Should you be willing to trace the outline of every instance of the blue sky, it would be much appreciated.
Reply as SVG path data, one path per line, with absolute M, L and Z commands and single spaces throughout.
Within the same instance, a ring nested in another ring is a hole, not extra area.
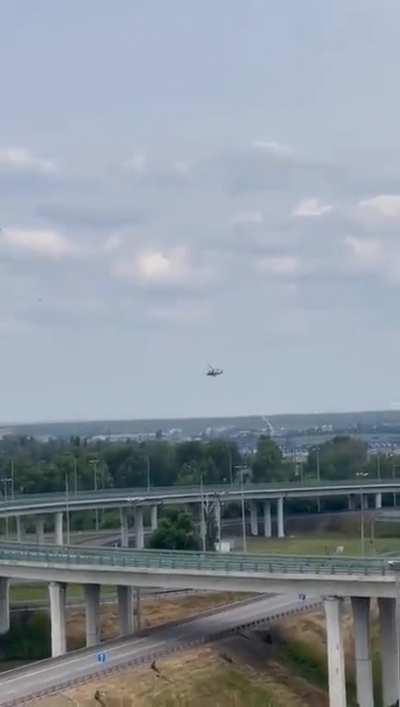
M 67 3 L 14 1 L 1 3 L 0 116 L 0 421 L 56 419 L 181 416 L 389 408 L 399 402 L 398 367 L 400 348 L 398 301 L 400 282 L 400 104 L 398 85 L 400 4 L 395 0 L 302 0 L 228 0 L 192 2 L 185 0 L 118 0 L 71 0 Z M 203 374 L 208 362 L 226 369 L 222 378 L 210 381 Z

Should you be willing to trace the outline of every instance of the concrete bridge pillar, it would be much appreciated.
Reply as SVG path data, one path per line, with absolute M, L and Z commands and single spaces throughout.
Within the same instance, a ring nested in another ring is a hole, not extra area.
M 9 578 L 0 578 L 0 635 L 8 632 L 10 627 L 10 619 L 9 596 Z
M 336 597 L 325 597 L 324 602 L 325 614 L 326 618 L 327 640 L 328 668 L 329 688 L 329 701 L 330 707 L 347 707 L 346 696 L 344 651 L 341 619 L 343 599 Z
M 84 587 L 85 592 L 86 612 L 86 647 L 96 646 L 99 642 L 99 617 L 100 595 L 100 585 L 96 584 L 89 584 Z
M 256 536 L 258 535 L 258 518 L 257 511 L 258 511 L 256 502 L 255 501 L 251 501 L 249 505 L 250 509 L 250 527 L 251 535 Z
M 45 543 L 45 522 L 44 518 L 35 518 L 36 535 L 37 541 L 37 543 L 41 545 Z
M 271 506 L 271 501 L 264 501 L 263 507 L 264 521 L 264 536 L 268 538 L 272 536 L 272 529 Z
M 24 533 L 23 522 L 22 518 L 20 516 L 16 516 L 16 536 L 17 542 L 22 542 Z
M 134 591 L 133 587 L 127 586 L 118 586 L 117 588 L 120 626 L 121 635 L 128 635 L 134 633 L 135 629 L 134 614 Z
M 351 597 L 353 616 L 355 655 L 357 698 L 358 707 L 374 707 L 372 666 L 371 662 L 370 647 L 370 625 L 369 621 L 370 601 L 369 597 Z
M 397 628 L 397 622 L 396 599 L 392 598 L 379 598 L 378 600 L 380 623 L 380 633 L 382 672 L 383 707 L 391 707 L 396 704 L 400 696 L 399 675 L 399 658 Z
M 55 533 L 55 544 L 58 545 L 62 545 L 64 544 L 63 539 L 63 512 L 57 512 L 55 515 L 54 519 Z
M 134 523 L 135 527 L 135 533 L 136 549 L 144 549 L 144 539 L 143 516 L 143 508 L 138 506 L 135 509 L 135 519 Z
M 375 508 L 377 509 L 381 509 L 382 507 L 382 493 L 380 492 L 375 494 Z
M 121 540 L 121 547 L 129 547 L 129 539 L 128 516 L 128 512 L 126 508 L 120 508 L 120 518 Z
M 284 538 L 285 536 L 284 519 L 284 501 L 283 497 L 279 497 L 278 499 L 277 506 L 277 516 L 278 534 L 278 538 Z
M 50 609 L 51 631 L 51 645 L 52 657 L 56 657 L 66 653 L 66 622 L 65 618 L 66 592 L 66 584 L 59 582 L 50 582 L 49 587 Z
M 151 530 L 154 532 L 158 527 L 158 507 L 159 506 L 155 505 L 151 507 Z

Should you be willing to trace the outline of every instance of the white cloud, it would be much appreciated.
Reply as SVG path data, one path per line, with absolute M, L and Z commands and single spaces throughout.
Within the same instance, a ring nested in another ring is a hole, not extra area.
M 375 269 L 379 266 L 380 267 L 384 260 L 384 250 L 382 244 L 377 239 L 365 238 L 360 238 L 352 236 L 347 236 L 345 239 L 345 243 L 353 259 L 354 266 L 355 265 L 362 268 L 371 269 Z
M 232 222 L 234 226 L 249 225 L 259 225 L 263 223 L 264 219 L 263 215 L 261 211 L 245 211 L 237 213 L 233 216 Z
M 107 253 L 112 253 L 116 251 L 121 247 L 123 243 L 123 239 L 120 236 L 116 235 L 112 235 L 106 239 L 103 245 L 103 251 Z
M 400 220 L 400 195 L 390 194 L 382 194 L 359 202 L 358 205 L 362 212 L 373 217 L 376 216 L 386 219 L 395 220 Z
M 288 276 L 297 274 L 301 269 L 301 262 L 297 257 L 288 255 L 284 255 L 280 256 L 269 256 L 258 259 L 256 266 L 259 271 L 267 274 L 279 276 L 280 275 Z
M 57 231 L 53 230 L 27 229 L 11 229 L 0 230 L 0 244 L 13 252 L 21 254 L 29 254 L 44 258 L 57 259 L 76 254 L 79 249 L 64 236 Z
M 288 146 L 275 141 L 256 140 L 252 142 L 252 147 L 257 150 L 263 151 L 277 157 L 287 157 L 292 155 L 293 153 L 292 149 Z
M 0 169 L 6 169 L 21 172 L 32 172 L 42 174 L 53 174 L 56 170 L 55 164 L 50 160 L 41 158 L 34 155 L 27 149 L 19 147 L 12 147 L 0 149 Z
M 207 267 L 197 266 L 192 262 L 188 249 L 182 247 L 164 250 L 153 249 L 144 250 L 130 259 L 118 260 L 114 267 L 113 272 L 117 277 L 127 278 L 145 285 L 183 285 L 187 284 L 197 286 L 209 282 L 212 277 L 212 270 Z
M 137 153 L 128 158 L 122 165 L 124 171 L 133 174 L 138 175 L 142 175 L 147 171 L 148 163 L 147 157 L 142 153 Z
M 161 306 L 150 308 L 147 313 L 150 318 L 162 322 L 172 324 L 185 325 L 196 324 L 206 320 L 209 314 L 208 308 L 202 303 L 184 302 L 180 302 L 165 306 Z
M 322 204 L 318 198 L 313 197 L 300 201 L 296 208 L 294 209 L 293 214 L 294 216 L 303 217 L 318 217 L 323 215 L 332 211 L 333 207 L 329 204 Z

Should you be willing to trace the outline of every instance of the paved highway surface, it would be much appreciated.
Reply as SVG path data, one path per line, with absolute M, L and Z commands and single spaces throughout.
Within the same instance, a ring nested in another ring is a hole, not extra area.
M 301 601 L 296 596 L 276 596 L 262 597 L 178 624 L 167 626 L 152 630 L 145 636 L 128 638 L 103 644 L 99 647 L 71 653 L 59 658 L 42 661 L 14 670 L 8 671 L 0 675 L 0 705 L 10 707 L 24 704 L 25 700 L 44 693 L 66 689 L 68 684 L 86 680 L 97 673 L 105 673 L 112 668 L 117 669 L 122 666 L 148 661 L 167 653 L 187 647 L 198 642 L 217 639 L 226 632 L 258 622 L 275 619 L 285 614 L 310 609 L 318 604 L 317 599 Z M 95 658 L 99 650 L 107 655 L 105 664 L 99 665 Z

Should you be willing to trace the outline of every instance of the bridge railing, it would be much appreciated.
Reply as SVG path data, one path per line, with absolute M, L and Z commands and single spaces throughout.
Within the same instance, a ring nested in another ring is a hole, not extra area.
M 306 556 L 286 556 L 276 555 L 238 554 L 223 555 L 219 553 L 186 552 L 182 551 L 126 550 L 55 546 L 15 545 L 10 543 L 0 545 L 0 565 L 9 563 L 62 566 L 100 566 L 111 569 L 116 568 L 175 570 L 193 570 L 229 573 L 246 573 L 313 574 L 332 575 L 336 574 L 367 575 L 383 575 L 394 571 L 393 562 L 383 558 Z

